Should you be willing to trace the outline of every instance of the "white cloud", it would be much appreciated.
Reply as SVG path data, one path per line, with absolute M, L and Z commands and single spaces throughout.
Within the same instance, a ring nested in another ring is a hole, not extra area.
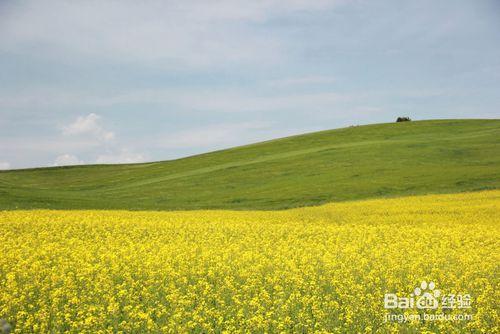
M 6 170 L 10 169 L 10 163 L 6 162 L 0 162 L 0 170 Z
M 38 55 L 65 60 L 81 57 L 88 59 L 98 59 L 113 62 L 145 62 L 149 65 L 176 66 L 180 65 L 195 66 L 218 66 L 230 63 L 250 63 L 261 64 L 265 61 L 276 62 L 285 54 L 279 38 L 264 32 L 248 28 L 244 23 L 249 22 L 263 21 L 292 12 L 321 10 L 336 5 L 339 1 L 319 0 L 305 1 L 301 0 L 283 1 L 274 0 L 256 1 L 233 0 L 217 1 L 150 1 L 146 2 L 128 1 L 90 1 L 70 2 L 58 0 L 43 1 L 27 1 L 3 7 L 0 22 L 0 50 L 14 52 L 37 49 Z
M 54 166 L 60 166 L 75 165 L 79 165 L 84 164 L 84 162 L 74 155 L 68 154 L 64 154 L 57 157 L 56 158 L 54 162 Z
M 114 153 L 110 153 L 99 155 L 96 160 L 96 163 L 101 164 L 129 163 L 137 163 L 144 162 L 146 159 L 144 155 L 139 153 L 132 152 L 127 149 L 122 149 L 118 152 Z
M 124 147 L 118 142 L 113 140 L 116 138 L 114 133 L 105 129 L 101 123 L 101 117 L 94 113 L 84 116 L 80 116 L 72 123 L 62 128 L 62 135 L 74 137 L 70 142 L 74 140 L 74 145 L 78 144 L 78 139 L 87 138 L 87 147 L 82 148 L 87 150 L 91 147 L 93 152 L 97 157 L 95 162 L 101 164 L 124 163 L 135 163 L 145 161 L 145 155 L 134 152 Z M 69 164 L 82 164 L 83 162 L 73 155 L 66 154 L 59 157 L 56 161 L 56 165 Z M 106 153 L 100 153 L 104 151 Z
M 67 126 L 63 126 L 62 133 L 67 136 L 78 135 L 89 135 L 93 136 L 98 139 L 104 141 L 109 141 L 114 139 L 114 133 L 110 131 L 106 131 L 102 126 L 100 122 L 101 117 L 94 113 L 92 113 L 86 116 L 82 116 L 78 117 L 75 121 Z

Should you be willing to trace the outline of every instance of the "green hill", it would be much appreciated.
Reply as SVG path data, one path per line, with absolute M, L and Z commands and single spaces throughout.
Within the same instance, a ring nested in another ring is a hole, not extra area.
M 278 209 L 319 204 L 331 201 L 342 201 L 378 197 L 389 197 L 413 194 L 444 193 L 500 188 L 500 120 L 435 120 L 350 127 L 284 138 L 170 161 L 140 164 L 118 165 L 97 165 L 19 170 L 0 172 L 0 209 L 31 208 L 86 209 L 150 209 L 161 210 L 210 208 L 233 209 Z

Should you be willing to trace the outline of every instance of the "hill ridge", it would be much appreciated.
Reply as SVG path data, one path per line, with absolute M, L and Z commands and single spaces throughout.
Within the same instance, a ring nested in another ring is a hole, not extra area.
M 277 139 L 179 159 L 160 162 L 120 165 L 96 165 L 10 171 L 0 173 L 0 209 L 30 208 L 121 209 L 153 209 L 158 210 L 214 208 L 229 209 L 279 209 L 320 204 L 332 201 L 432 193 L 454 192 L 500 188 L 500 124 L 500 120 L 439 120 L 401 123 L 386 123 L 329 130 Z

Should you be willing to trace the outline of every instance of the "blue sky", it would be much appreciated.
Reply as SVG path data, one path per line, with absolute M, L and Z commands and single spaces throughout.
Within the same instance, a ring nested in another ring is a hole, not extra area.
M 289 135 L 350 125 L 394 121 L 397 116 L 409 116 L 414 119 L 449 118 L 500 118 L 500 1 L 330 1 L 326 0 L 252 1 L 127 1 L 48 1 L 0 1 L 0 169 L 87 163 L 137 162 L 169 159 Z

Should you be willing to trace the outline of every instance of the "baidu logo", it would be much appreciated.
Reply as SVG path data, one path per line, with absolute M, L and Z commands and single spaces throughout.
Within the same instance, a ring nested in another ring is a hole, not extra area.
M 411 309 L 423 311 L 416 313 L 389 313 L 385 315 L 385 321 L 396 321 L 400 322 L 413 321 L 433 321 L 444 320 L 455 321 L 464 320 L 468 321 L 472 320 L 472 314 L 462 313 L 458 314 L 430 312 L 432 313 L 425 313 L 426 310 L 435 310 L 440 309 L 443 311 L 446 309 L 470 309 L 472 300 L 470 294 L 443 294 L 440 290 L 436 288 L 436 284 L 433 282 L 422 281 L 409 295 L 404 296 L 400 296 L 394 293 L 386 293 L 384 296 L 384 308 L 395 310 L 409 310 Z
M 471 296 L 468 294 L 451 294 L 443 295 L 440 290 L 436 288 L 436 284 L 432 281 L 428 283 L 426 281 L 422 281 L 419 286 L 417 286 L 409 296 L 399 296 L 393 293 L 388 293 L 384 295 L 384 307 L 387 309 L 437 309 L 440 305 L 443 309 L 447 308 L 449 309 L 458 308 L 471 308 Z

